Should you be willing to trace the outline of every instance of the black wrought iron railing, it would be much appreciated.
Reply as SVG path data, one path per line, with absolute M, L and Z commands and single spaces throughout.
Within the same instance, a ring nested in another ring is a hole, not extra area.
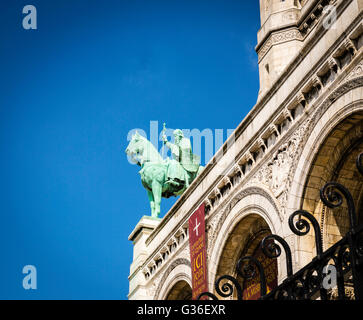
M 257 278 L 259 282 L 260 300 L 298 300 L 317 299 L 326 300 L 332 298 L 331 291 L 335 290 L 334 299 L 343 300 L 353 298 L 357 300 L 363 300 L 363 225 L 358 225 L 357 214 L 353 198 L 348 189 L 339 183 L 329 181 L 320 191 L 320 197 L 324 205 L 332 209 L 340 207 L 345 201 L 348 209 L 349 223 L 349 230 L 343 238 L 328 249 L 323 251 L 321 230 L 319 224 L 313 215 L 303 210 L 296 211 L 288 218 L 289 227 L 293 233 L 299 236 L 304 236 L 308 234 L 312 225 L 314 232 L 316 256 L 305 266 L 297 272 L 293 273 L 292 254 L 290 246 L 282 237 L 274 234 L 268 235 L 261 241 L 260 245 L 264 255 L 271 259 L 280 258 L 283 249 L 285 253 L 286 273 L 287 277 L 278 286 L 267 293 L 266 277 L 264 269 L 260 261 L 252 256 L 242 257 L 237 264 L 237 274 L 247 281 Z M 243 300 L 243 285 L 234 276 L 224 275 L 215 280 L 215 291 L 221 298 L 230 298 L 235 297 L 239 300 Z M 218 300 L 218 296 L 210 292 L 205 292 L 199 295 L 198 299 L 209 299 Z M 356 165 L 359 172 L 363 175 L 363 153 L 357 157 Z M 329 267 L 333 268 L 334 273 L 328 274 Z

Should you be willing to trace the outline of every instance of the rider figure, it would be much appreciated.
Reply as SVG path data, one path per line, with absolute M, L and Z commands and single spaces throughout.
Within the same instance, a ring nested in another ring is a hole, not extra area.
M 164 144 L 170 149 L 174 159 L 169 162 L 167 173 L 167 179 L 166 183 L 176 187 L 180 186 L 184 184 L 188 187 L 189 185 L 189 175 L 188 164 L 192 163 L 193 156 L 192 153 L 191 143 L 189 139 L 184 137 L 182 130 L 178 129 L 173 132 L 175 144 L 168 142 L 167 138 L 165 134 L 162 137 Z

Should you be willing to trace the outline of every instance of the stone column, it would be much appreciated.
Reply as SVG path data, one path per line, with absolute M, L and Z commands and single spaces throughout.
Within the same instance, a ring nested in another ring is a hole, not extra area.
M 148 216 L 143 216 L 129 236 L 128 239 L 133 242 L 134 247 L 133 250 L 133 261 L 130 267 L 130 272 L 129 281 L 130 285 L 129 290 L 129 299 L 136 300 L 144 299 L 147 300 L 151 298 L 147 294 L 145 287 L 146 281 L 145 276 L 141 268 L 143 264 L 148 257 L 150 253 L 148 250 L 146 243 L 146 240 L 152 232 L 160 223 L 161 219 Z

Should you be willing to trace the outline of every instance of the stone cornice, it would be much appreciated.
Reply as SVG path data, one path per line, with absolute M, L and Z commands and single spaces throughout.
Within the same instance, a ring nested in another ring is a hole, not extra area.
M 327 2 L 325 5 L 329 4 L 333 1 L 321 0 L 313 0 L 315 1 L 310 1 L 307 5 L 301 8 L 301 15 L 296 23 L 292 23 L 283 27 L 277 27 L 273 28 L 266 33 L 256 46 L 255 49 L 259 56 L 259 60 L 262 60 L 262 55 L 260 58 L 260 50 L 270 41 L 273 34 L 279 34 L 284 33 L 284 30 L 289 29 L 293 29 L 304 30 L 308 31 L 308 28 L 311 32 L 312 27 L 316 25 L 317 17 L 315 12 L 321 12 L 324 7 L 320 3 Z M 309 33 L 310 32 L 306 32 L 305 37 L 300 33 L 299 39 L 295 38 L 298 40 L 305 40 Z M 349 3 L 354 0 L 341 0 L 341 2 Z M 275 44 L 272 39 L 272 45 L 266 45 L 270 47 Z M 310 25 L 306 22 L 310 19 L 311 21 Z M 264 49 L 265 53 L 269 50 L 265 50 Z
M 258 57 L 259 63 L 263 58 L 274 45 L 280 44 L 288 41 L 295 40 L 303 41 L 304 37 L 296 26 L 295 26 L 291 28 L 284 28 L 283 30 L 279 31 L 271 32 L 269 38 L 257 49 L 256 50 L 258 54 Z
M 284 26 L 283 28 L 279 27 L 273 28 L 267 32 L 264 36 L 255 47 L 257 53 L 271 35 L 273 33 L 281 32 L 283 30 L 289 28 L 299 28 L 299 27 L 309 14 L 309 13 L 313 11 L 314 7 L 322 0 L 312 0 L 304 10 L 304 8 L 300 9 L 302 13 L 297 22 L 289 25 Z M 262 29 L 263 27 L 262 25 L 259 31 L 259 33 Z

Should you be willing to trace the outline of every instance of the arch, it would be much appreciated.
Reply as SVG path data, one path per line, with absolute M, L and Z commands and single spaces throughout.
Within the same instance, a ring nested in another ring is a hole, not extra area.
M 307 130 L 301 144 L 303 146 L 296 165 L 292 180 L 287 207 L 290 213 L 301 208 L 315 214 L 318 221 L 322 223 L 323 239 L 325 243 L 325 250 L 338 239 L 338 234 L 344 233 L 344 225 L 337 226 L 336 220 L 333 226 L 341 231 L 335 230 L 336 236 L 330 237 L 331 230 L 324 229 L 327 216 L 330 220 L 333 214 L 320 202 L 319 191 L 328 180 L 334 180 L 346 184 L 340 173 L 348 169 L 344 162 L 349 165 L 351 171 L 354 155 L 361 146 L 359 142 L 363 137 L 362 131 L 363 109 L 363 92 L 362 88 L 363 78 L 359 78 L 345 83 L 336 90 L 323 102 L 312 116 Z M 314 250 L 313 234 L 302 238 L 298 237 L 297 242 L 298 249 L 296 257 L 300 266 L 304 265 L 311 260 Z M 356 202 L 359 206 L 361 195 L 361 187 L 357 186 Z M 331 219 L 329 223 L 333 228 Z
M 299 145 L 297 164 L 293 168 L 288 202 L 287 207 L 291 212 L 296 210 L 301 209 L 301 198 L 303 193 L 304 185 L 300 181 L 305 181 L 315 155 L 330 130 L 345 118 L 354 113 L 362 110 L 363 93 L 361 88 L 363 84 L 363 77 L 344 83 L 328 97 L 324 101 L 308 122 L 308 128 L 302 140 Z
M 270 233 L 281 234 L 282 228 L 278 210 L 276 205 L 270 197 L 266 197 L 266 191 L 256 187 L 251 187 L 243 190 L 234 198 L 221 216 L 217 224 L 218 230 L 215 240 L 207 244 L 212 247 L 208 258 L 209 275 L 209 288 L 212 292 L 214 288 L 214 283 L 218 276 L 220 271 L 218 269 L 222 259 L 225 259 L 223 253 L 224 249 L 230 250 L 227 243 L 230 241 L 239 243 L 238 248 L 233 251 L 232 255 L 228 257 L 228 261 L 222 262 L 226 265 L 230 264 L 230 270 L 225 269 L 227 274 L 234 274 L 233 266 L 242 253 L 243 247 L 249 239 L 247 233 L 244 237 L 233 233 L 233 231 L 242 231 L 244 223 L 247 228 L 255 221 L 259 221 L 255 227 L 255 231 L 265 228 Z M 279 266 L 279 272 L 285 270 Z M 236 235 L 235 239 L 231 239 Z
M 180 277 L 177 277 L 176 281 L 170 290 L 165 298 L 165 300 L 191 300 L 192 296 L 192 289 L 189 283 L 183 279 L 177 279 Z
M 178 258 L 172 262 L 164 272 L 161 278 L 158 282 L 158 286 L 155 292 L 154 300 L 165 300 L 169 295 L 171 291 L 178 282 L 183 281 L 187 283 L 191 288 L 191 276 L 190 278 L 191 272 L 190 261 L 184 258 Z M 174 289 L 179 289 L 183 287 L 177 287 Z
M 302 202 L 302 208 L 314 214 L 316 218 L 320 223 L 323 236 L 323 243 L 326 249 L 341 239 L 349 231 L 349 220 L 346 202 L 339 208 L 332 210 L 323 205 L 319 193 L 320 188 L 330 181 L 335 181 L 347 187 L 351 194 L 358 212 L 360 212 L 359 207 L 363 194 L 363 181 L 356 167 L 356 160 L 359 154 L 363 152 L 363 109 L 361 112 L 357 111 L 341 121 L 338 125 L 331 130 L 326 137 L 315 156 L 308 173 L 305 184 Z M 356 219 L 362 221 L 362 213 Z
M 261 187 L 254 186 L 250 186 L 237 193 L 226 205 L 220 212 L 220 214 L 217 214 L 218 220 L 214 229 L 208 240 L 208 256 L 212 255 L 211 254 L 211 248 L 214 248 L 217 237 L 220 235 L 221 229 L 225 221 L 230 214 L 230 213 L 237 204 L 245 198 L 251 196 L 260 196 L 263 198 L 260 198 L 266 206 L 266 212 L 270 212 L 271 219 L 274 221 L 283 221 L 279 208 L 272 195 L 268 191 Z M 259 204 L 256 201 L 257 197 L 256 199 L 252 199 L 253 201 L 248 200 L 249 202 Z M 207 222 L 210 223 L 210 221 Z
M 261 240 L 266 236 L 272 233 L 265 219 L 259 214 L 253 213 L 257 211 L 253 208 L 249 208 L 250 213 L 242 217 L 233 227 L 226 238 L 219 259 L 217 266 L 215 280 L 224 275 L 231 275 L 237 279 L 243 290 L 244 299 L 249 300 L 256 300 L 259 296 L 259 281 L 257 276 L 251 280 L 246 280 L 237 274 L 237 263 L 240 258 L 247 256 L 254 256 L 263 266 L 265 272 L 265 276 L 270 280 L 268 284 L 270 289 L 277 286 L 278 271 L 277 262 L 275 259 L 271 259 L 267 257 L 261 252 L 260 247 Z M 235 290 L 233 298 L 237 298 L 237 293 Z M 222 288 L 220 284 L 218 288 Z

